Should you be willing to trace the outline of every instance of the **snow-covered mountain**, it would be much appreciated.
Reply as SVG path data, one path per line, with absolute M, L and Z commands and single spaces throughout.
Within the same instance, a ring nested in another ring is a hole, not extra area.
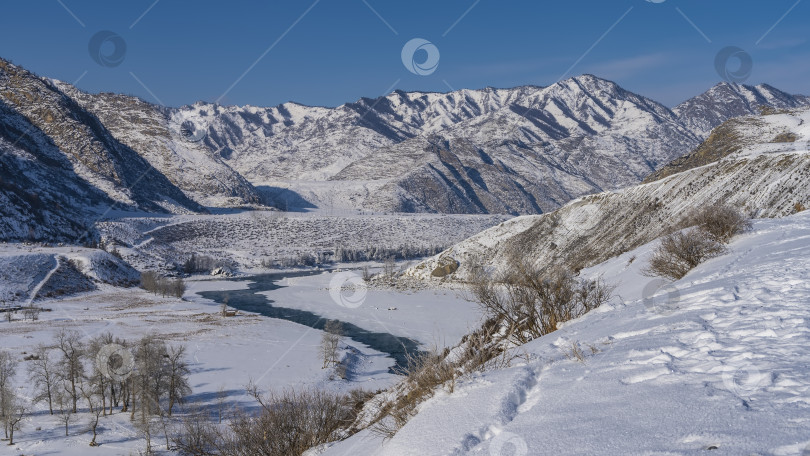
M 527 86 L 510 89 L 463 90 L 447 93 L 396 92 L 374 100 L 365 99 L 332 109 L 306 107 L 290 103 L 273 108 L 226 108 L 205 104 L 191 106 L 189 116 L 201 123 L 209 122 L 209 142 L 241 173 L 258 186 L 288 187 L 316 204 L 334 204 L 393 211 L 535 213 L 549 211 L 577 196 L 636 183 L 653 170 L 694 148 L 701 140 L 681 124 L 677 116 L 663 105 L 626 91 L 613 83 L 586 74 L 548 87 Z
M 84 224 L 79 216 L 103 198 L 130 209 L 177 212 L 202 211 L 204 206 L 233 207 L 266 203 L 282 207 L 327 207 L 413 212 L 533 214 L 549 212 L 580 196 L 630 186 L 699 145 L 711 129 L 729 118 L 758 110 L 760 106 L 777 109 L 810 104 L 808 97 L 787 95 L 768 86 L 749 87 L 724 83 L 672 110 L 645 97 L 626 91 L 614 83 L 586 74 L 547 87 L 525 86 L 509 89 L 460 90 L 447 93 L 400 92 L 330 108 L 287 103 L 270 108 L 223 106 L 201 102 L 180 108 L 166 108 L 124 95 L 84 93 L 68 84 L 40 77 L 0 59 L 0 92 L 8 151 L 18 159 L 31 134 L 39 139 L 27 149 L 36 160 L 24 162 L 26 167 L 38 166 L 38 173 L 19 174 L 20 163 L 4 166 L 4 185 L 36 190 L 44 195 L 62 195 L 61 186 L 75 185 L 97 195 L 85 202 L 75 198 L 60 202 L 63 222 L 42 228 L 43 238 Z M 2 197 L 10 203 L 1 210 L 11 219 L 5 239 L 18 239 L 40 223 L 30 217 L 33 209 L 7 188 Z M 43 160 L 45 154 L 69 164 L 70 173 L 55 174 Z M 31 132 L 22 137 L 12 132 Z
M 179 109 L 183 116 L 208 129 L 205 144 L 270 197 L 282 194 L 281 189 L 316 206 L 340 206 L 395 211 L 529 214 L 550 211 L 581 195 L 633 185 L 664 164 L 694 149 L 715 126 L 732 117 L 750 114 L 760 106 L 779 108 L 808 105 L 807 97 L 787 95 L 767 86 L 751 87 L 724 83 L 673 110 L 592 75 L 582 75 L 546 87 L 528 86 L 506 89 L 459 90 L 447 93 L 397 92 L 375 99 L 364 99 L 335 108 L 309 107 L 290 102 L 273 108 L 225 107 L 203 103 Z M 728 91 L 746 102 L 739 106 L 729 101 Z
M 137 152 L 190 198 L 203 206 L 230 207 L 261 203 L 261 199 L 255 188 L 244 178 L 228 166 L 220 157 L 194 138 L 189 138 L 182 116 L 175 111 L 145 102 L 135 97 L 106 93 L 91 95 L 80 91 L 65 82 L 53 81 L 63 92 L 77 101 L 77 103 L 97 117 L 116 139 Z
M 757 217 L 776 217 L 790 214 L 810 204 L 810 188 L 806 185 L 810 170 L 810 111 L 806 108 L 794 112 L 730 120 L 716 131 L 724 131 L 724 140 L 708 139 L 693 158 L 679 161 L 673 167 L 674 174 L 621 190 L 590 195 L 573 201 L 556 211 L 547 214 L 514 218 L 457 244 L 444 252 L 408 270 L 408 275 L 425 280 L 466 279 L 475 265 L 481 265 L 493 272 L 505 271 L 520 258 L 529 258 L 539 267 L 566 266 L 575 270 L 601 262 L 656 239 L 676 227 L 695 210 L 718 203 L 736 207 Z M 449 275 L 433 272 L 447 270 L 446 265 L 459 268 Z
M 92 228 L 92 219 L 109 208 L 124 209 L 138 209 L 157 212 L 200 211 L 205 209 L 187 196 L 133 149 L 118 141 L 97 118 L 59 90 L 54 84 L 4 60 L 0 60 L 0 127 L 2 188 L 0 192 L 2 223 L 1 240 L 58 240 L 84 238 Z
M 751 86 L 724 82 L 715 86 L 708 91 L 676 106 L 673 110 L 687 127 L 700 137 L 705 138 L 713 129 L 727 120 L 736 117 L 758 114 L 762 108 L 787 109 L 810 105 L 810 97 L 799 95 L 790 95 L 766 84 Z

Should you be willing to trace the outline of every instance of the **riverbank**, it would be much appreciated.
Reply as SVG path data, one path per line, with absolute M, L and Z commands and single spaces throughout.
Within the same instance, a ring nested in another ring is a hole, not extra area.
M 35 394 L 26 376 L 27 362 L 22 360 L 38 343 L 51 344 L 56 333 L 63 327 L 81 332 L 84 342 L 105 331 L 130 342 L 148 336 L 165 340 L 172 345 L 185 345 L 191 369 L 190 384 L 193 390 L 187 405 L 216 408 L 221 391 L 228 408 L 256 406 L 243 388 L 252 380 L 263 390 L 277 391 L 291 387 L 343 392 L 358 388 L 373 391 L 385 388 L 399 379 L 389 371 L 395 361 L 387 354 L 345 337 L 340 347 L 342 354 L 351 353 L 352 374 L 348 381 L 338 378 L 332 369 L 323 369 L 318 351 L 322 332 L 304 325 L 245 312 L 233 317 L 221 317 L 219 303 L 204 297 L 207 293 L 249 289 L 251 279 L 213 280 L 209 277 L 193 277 L 187 281 L 188 287 L 183 299 L 158 297 L 137 288 L 123 289 L 101 284 L 97 291 L 60 299 L 37 300 L 38 305 L 51 311 L 41 313 L 37 321 L 27 321 L 18 313 L 12 322 L 0 321 L 0 338 L 5 349 L 21 362 L 14 383 L 19 386 L 20 396 L 30 398 Z M 287 275 L 276 282 L 281 287 L 261 292 L 278 305 L 291 310 L 307 311 L 331 319 L 336 318 L 371 332 L 385 332 L 430 346 L 435 341 L 450 345 L 466 331 L 467 321 L 476 321 L 475 315 L 461 315 L 475 306 L 451 295 L 428 292 L 404 294 L 369 289 L 362 303 L 356 307 L 341 306 L 333 300 L 329 290 L 330 282 L 341 272 L 315 271 L 303 276 Z M 21 431 L 15 434 L 15 448 L 24 454 L 84 454 L 91 437 L 86 425 L 89 415 L 81 411 L 66 437 L 57 417 L 47 415 L 47 404 L 36 404 L 33 408 Z M 107 418 L 94 453 L 99 455 L 130 454 L 143 449 L 143 441 L 126 414 L 117 413 Z

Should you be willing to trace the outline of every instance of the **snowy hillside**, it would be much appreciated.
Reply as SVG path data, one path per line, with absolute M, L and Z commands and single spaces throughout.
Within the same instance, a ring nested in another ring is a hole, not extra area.
M 29 304 L 35 300 L 50 297 L 56 297 L 97 290 L 97 284 L 107 284 L 122 287 L 132 286 L 140 280 L 140 274 L 125 262 L 102 250 L 85 248 L 69 247 L 40 248 L 16 244 L 0 244 L 0 301 L 6 304 Z
M 557 211 L 548 214 L 517 218 L 487 230 L 408 270 L 408 275 L 425 280 L 465 279 L 473 266 L 480 261 L 494 272 L 503 271 L 519 257 L 530 258 L 540 268 L 561 264 L 576 269 L 606 260 L 650 241 L 670 231 L 697 209 L 719 203 L 736 207 L 757 217 L 778 217 L 794 213 L 799 205 L 807 206 L 810 199 L 810 188 L 806 184 L 810 171 L 809 129 L 810 109 L 791 113 L 754 117 L 730 121 L 728 125 L 733 143 L 729 153 L 707 154 L 712 159 L 695 165 L 684 165 L 681 172 L 656 181 L 616 191 L 587 196 L 573 201 Z M 452 275 L 438 279 L 431 274 L 438 266 L 450 263 L 459 263 L 458 270 Z
M 398 211 L 530 214 L 549 211 L 580 195 L 634 185 L 654 170 L 695 148 L 711 129 L 729 118 L 754 113 L 758 106 L 789 107 L 807 105 L 806 97 L 795 97 L 770 89 L 722 84 L 672 111 L 653 101 L 627 91 L 609 81 L 585 74 L 547 87 L 526 86 L 510 89 L 461 90 L 447 93 L 396 92 L 376 99 L 365 99 L 334 108 L 306 107 L 291 102 L 274 108 L 228 107 L 199 103 L 180 111 L 209 130 L 205 143 L 254 184 L 277 194 L 279 188 L 288 189 L 311 204 Z M 745 109 L 733 107 L 724 89 L 746 94 Z M 711 111 L 712 115 L 698 123 L 701 114 Z
M 322 253 L 334 254 L 337 250 L 371 252 L 388 248 L 392 255 L 402 249 L 409 249 L 411 253 L 405 257 L 425 257 L 505 220 L 507 216 L 497 215 L 396 214 L 392 215 L 368 215 L 350 214 L 332 215 L 313 213 L 285 213 L 277 211 L 245 211 L 240 213 L 212 215 L 186 215 L 158 218 L 135 217 L 99 222 L 98 228 L 104 240 L 119 247 L 124 258 L 139 269 L 168 269 L 187 260 L 192 252 L 212 257 L 240 271 L 263 270 L 260 264 L 282 259 Z
M 192 211 L 202 210 L 201 206 L 191 200 L 162 174 L 154 171 L 153 167 L 134 150 L 119 142 L 98 119 L 59 90 L 52 82 L 38 77 L 22 68 L 0 59 L 0 79 L 3 89 L 0 93 L 0 102 L 4 108 L 14 112 L 10 115 L 0 116 L 0 123 L 7 124 L 6 130 L 21 132 L 23 136 L 15 137 L 12 142 L 26 138 L 30 135 L 39 136 L 52 150 L 55 145 L 60 162 L 67 159 L 73 172 L 82 180 L 106 193 L 108 197 L 126 206 L 135 206 L 147 210 L 162 212 L 167 210 Z M 44 151 L 38 147 L 28 151 L 47 166 L 53 163 L 54 157 L 42 157 Z M 47 178 L 39 182 L 35 188 L 44 188 L 54 184 L 73 185 L 78 183 L 54 182 Z
M 213 153 L 194 137 L 189 137 L 181 114 L 143 101 L 134 97 L 106 93 L 91 95 L 80 91 L 66 83 L 55 81 L 57 87 L 99 118 L 106 128 L 120 141 L 137 152 L 192 199 L 204 206 L 231 207 L 260 203 L 261 199 L 255 188 L 223 161 L 219 154 Z
M 723 82 L 704 93 L 677 105 L 673 110 L 694 133 L 704 138 L 710 133 L 712 129 L 730 118 L 758 114 L 763 106 L 779 109 L 795 108 L 808 105 L 810 101 L 809 97 L 790 95 L 766 84 L 752 86 Z
M 729 253 L 703 264 L 672 284 L 640 275 L 655 243 L 648 244 L 582 272 L 583 276 L 598 276 L 618 286 L 614 302 L 566 324 L 563 328 L 520 347 L 511 367 L 484 372 L 458 382 L 452 394 L 442 391 L 421 405 L 418 413 L 392 439 L 385 441 L 367 430 L 329 448 L 323 455 L 553 454 L 557 455 L 674 454 L 749 454 L 798 455 L 810 452 L 810 405 L 808 401 L 810 352 L 806 322 L 810 319 L 810 288 L 810 212 L 779 219 L 755 221 L 753 231 L 732 242 Z M 583 352 L 581 361 L 572 353 L 575 347 Z

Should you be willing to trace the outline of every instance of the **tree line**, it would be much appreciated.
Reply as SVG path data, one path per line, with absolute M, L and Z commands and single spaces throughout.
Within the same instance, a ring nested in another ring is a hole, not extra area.
M 186 286 L 182 278 L 170 278 L 159 275 L 156 271 L 145 271 L 141 273 L 141 288 L 151 292 L 156 295 L 160 293 L 163 297 L 170 296 L 181 298 L 185 292 Z
M 68 437 L 71 423 L 78 421 L 80 412 L 86 412 L 90 416 L 89 427 L 92 432 L 91 446 L 96 446 L 98 426 L 101 418 L 116 413 L 130 413 L 130 418 L 147 442 L 147 452 L 151 452 L 151 441 L 156 429 L 162 428 L 168 448 L 169 444 L 168 424 L 177 406 L 192 392 L 188 379 L 190 371 L 184 346 L 171 346 L 151 335 L 133 342 L 115 337 L 110 333 L 103 333 L 85 342 L 81 334 L 76 331 L 61 329 L 56 335 L 51 345 L 39 344 L 33 353 L 26 357 L 28 378 L 34 390 L 33 403 L 45 403 L 51 415 L 57 416 Z M 19 397 L 13 384 L 19 363 L 8 351 L 0 351 L 0 413 L 6 438 L 13 444 L 14 431 L 20 429 L 20 425 L 30 406 Z

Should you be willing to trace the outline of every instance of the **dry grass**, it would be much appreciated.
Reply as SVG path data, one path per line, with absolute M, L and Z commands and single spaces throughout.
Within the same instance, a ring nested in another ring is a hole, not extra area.
M 387 402 L 383 407 L 371 429 L 374 433 L 390 439 L 414 415 L 419 404 L 431 397 L 442 387 L 449 393 L 454 392 L 458 380 L 463 377 L 467 377 L 477 372 L 507 367 L 515 357 L 514 353 L 504 349 L 503 336 L 498 333 L 500 325 L 497 320 L 489 319 L 477 330 L 465 336 L 452 353 L 447 349 L 440 351 L 435 349 L 408 357 L 408 366 L 401 373 L 407 377 L 394 389 L 395 399 Z
M 795 133 L 789 132 L 785 132 L 777 135 L 772 141 L 774 143 L 792 143 L 796 141 L 798 137 Z
M 581 363 L 585 364 L 585 354 L 577 342 L 573 341 L 568 349 L 563 349 L 563 353 L 567 359 L 571 360 L 575 360 Z

